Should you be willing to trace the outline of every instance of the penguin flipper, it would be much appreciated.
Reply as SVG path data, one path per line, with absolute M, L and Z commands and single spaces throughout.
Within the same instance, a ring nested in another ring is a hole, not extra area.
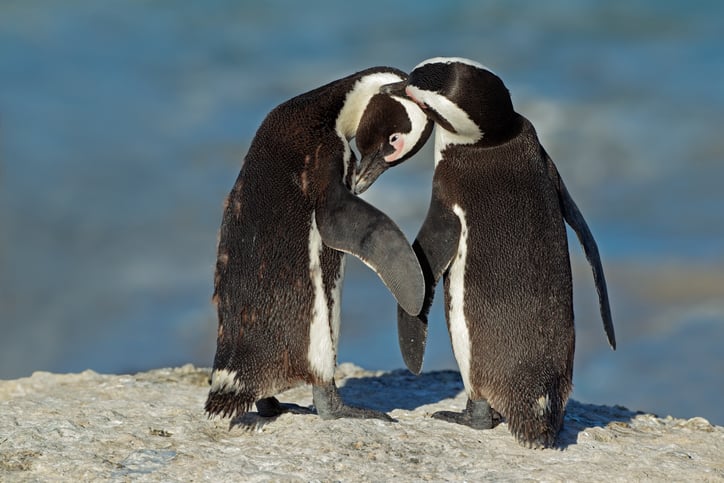
M 557 190 L 564 219 L 576 233 L 588 261 L 591 266 L 599 300 L 600 311 L 606 335 L 611 348 L 615 351 L 616 345 L 615 335 L 604 273 L 597 245 L 593 236 L 581 212 L 570 195 L 551 158 L 543 151 L 547 163 L 549 175 Z
M 428 330 L 427 317 L 433 301 L 435 288 L 440 278 L 447 269 L 458 249 L 461 226 L 458 218 L 440 202 L 434 191 L 429 210 L 425 220 L 412 247 L 420 262 L 425 280 L 425 296 L 422 309 L 418 315 L 411 315 L 398 306 L 398 340 L 404 362 L 412 373 L 417 374 L 421 372 Z
M 424 279 L 418 260 L 409 243 L 400 229 L 389 217 L 379 210 L 351 193 L 341 184 L 334 183 L 328 190 L 326 200 L 316 211 L 316 220 L 322 240 L 326 246 L 353 255 L 361 260 L 378 275 L 391 292 L 399 304 L 405 311 L 417 314 L 421 311 L 425 290 Z

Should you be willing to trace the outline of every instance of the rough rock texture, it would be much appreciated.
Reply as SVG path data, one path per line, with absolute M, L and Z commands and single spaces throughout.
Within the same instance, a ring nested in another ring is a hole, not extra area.
M 0 481 L 80 481 L 99 480 L 201 481 L 312 480 L 325 481 L 394 480 L 535 480 L 618 481 L 651 480 L 703 481 L 724 480 L 724 429 L 701 418 L 682 420 L 632 412 L 627 409 L 569 402 L 559 449 L 533 450 L 518 446 L 504 423 L 492 430 L 478 431 L 429 418 L 430 413 L 442 409 L 461 409 L 465 402 L 459 375 L 450 371 L 429 373 L 416 377 L 405 371 L 372 373 L 345 363 L 338 370 L 338 384 L 345 401 L 389 412 L 398 422 L 388 423 L 376 420 L 322 420 L 315 415 L 285 414 L 264 425 L 256 414 L 245 415 L 230 430 L 228 420 L 208 420 L 203 412 L 209 371 L 188 366 L 131 375 L 103 375 L 88 371 L 78 374 L 35 373 L 31 378 L 0 382 Z M 302 386 L 280 395 L 280 401 L 311 406 L 311 388 Z

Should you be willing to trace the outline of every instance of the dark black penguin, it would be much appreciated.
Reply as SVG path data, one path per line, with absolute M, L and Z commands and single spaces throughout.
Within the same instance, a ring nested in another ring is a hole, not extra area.
M 432 123 L 412 101 L 377 93 L 381 85 L 403 80 L 406 74 L 393 68 L 380 67 L 364 70 L 291 99 L 272 110 L 258 129 L 224 208 L 218 247 L 214 300 L 217 305 L 219 325 L 210 391 L 205 407 L 210 415 L 232 416 L 247 412 L 255 402 L 261 416 L 276 416 L 286 409 L 272 396 L 299 383 L 312 383 L 314 404 L 322 418 L 355 417 L 390 419 L 385 413 L 346 406 L 339 396 L 334 381 L 345 251 L 358 257 L 377 273 L 404 309 L 418 314 L 424 295 L 424 281 L 416 256 L 401 231 L 386 215 L 352 194 L 356 179 L 356 160 L 348 142 L 358 131 L 365 134 L 357 146 L 366 162 L 377 157 L 394 165 L 412 155 L 424 144 L 432 129 Z
M 436 122 L 434 175 L 430 208 L 413 246 L 426 278 L 426 300 L 420 315 L 414 317 L 398 309 L 398 325 L 401 349 L 409 369 L 416 373 L 420 372 L 427 331 L 427 318 L 436 283 L 443 275 L 447 323 L 468 398 L 467 408 L 461 413 L 439 412 L 435 417 L 480 428 L 490 428 L 501 413 L 518 441 L 526 445 L 551 447 L 562 424 L 565 406 L 572 387 L 572 373 L 575 342 L 570 261 L 564 220 L 575 230 L 593 270 L 604 326 L 611 348 L 616 348 L 605 280 L 596 243 L 584 219 L 566 189 L 553 162 L 541 146 L 531 122 L 514 111 L 509 92 L 499 77 L 478 63 L 462 58 L 433 58 L 418 65 L 405 81 L 382 89 L 398 96 L 404 92 Z

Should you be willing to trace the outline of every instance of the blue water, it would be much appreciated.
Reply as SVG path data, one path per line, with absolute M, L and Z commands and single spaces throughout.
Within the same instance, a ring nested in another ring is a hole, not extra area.
M 587 402 L 616 404 L 682 417 L 703 416 L 724 425 L 724 188 L 724 33 L 724 3 L 560 1 L 555 2 L 362 2 L 197 2 L 8 0 L 0 4 L 0 379 L 27 376 L 35 370 L 125 372 L 190 362 L 209 367 L 213 357 L 216 320 L 210 301 L 216 240 L 222 200 L 232 185 L 256 127 L 271 108 L 294 95 L 371 65 L 391 65 L 407 70 L 430 56 L 450 55 L 474 58 L 498 72 L 510 88 L 517 110 L 531 119 L 598 239 L 608 278 L 620 349 L 612 353 L 605 344 L 589 270 L 572 238 L 577 326 L 577 346 L 574 397 Z M 397 347 L 393 299 L 374 275 L 360 263 L 351 261 L 345 283 L 339 359 L 374 369 L 395 369 L 403 366 Z M 385 174 L 364 197 L 390 214 L 412 239 L 427 210 L 433 156 L 428 148 L 412 160 Z M 440 304 L 433 309 L 425 370 L 455 368 Z

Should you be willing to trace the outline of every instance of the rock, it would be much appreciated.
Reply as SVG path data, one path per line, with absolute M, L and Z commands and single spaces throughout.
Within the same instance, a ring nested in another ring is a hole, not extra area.
M 336 480 L 574 480 L 578 481 L 625 480 L 724 480 L 724 429 L 701 418 L 683 420 L 634 412 L 624 408 L 569 402 L 559 449 L 531 450 L 518 445 L 504 423 L 491 430 L 479 431 L 429 418 L 432 411 L 463 408 L 465 401 L 459 374 L 448 370 L 415 376 L 406 371 L 369 372 L 347 363 L 338 369 L 338 384 L 346 402 L 389 412 L 396 424 L 375 420 L 321 420 L 316 415 L 285 414 L 266 424 L 254 412 L 234 421 L 207 418 L 202 409 L 208 389 L 209 370 L 187 366 L 129 375 L 103 375 L 88 371 L 78 374 L 34 373 L 32 377 L 0 382 L 0 481 L 115 480 L 183 481 Z M 304 386 L 280 394 L 280 401 L 311 406 L 311 388 Z

